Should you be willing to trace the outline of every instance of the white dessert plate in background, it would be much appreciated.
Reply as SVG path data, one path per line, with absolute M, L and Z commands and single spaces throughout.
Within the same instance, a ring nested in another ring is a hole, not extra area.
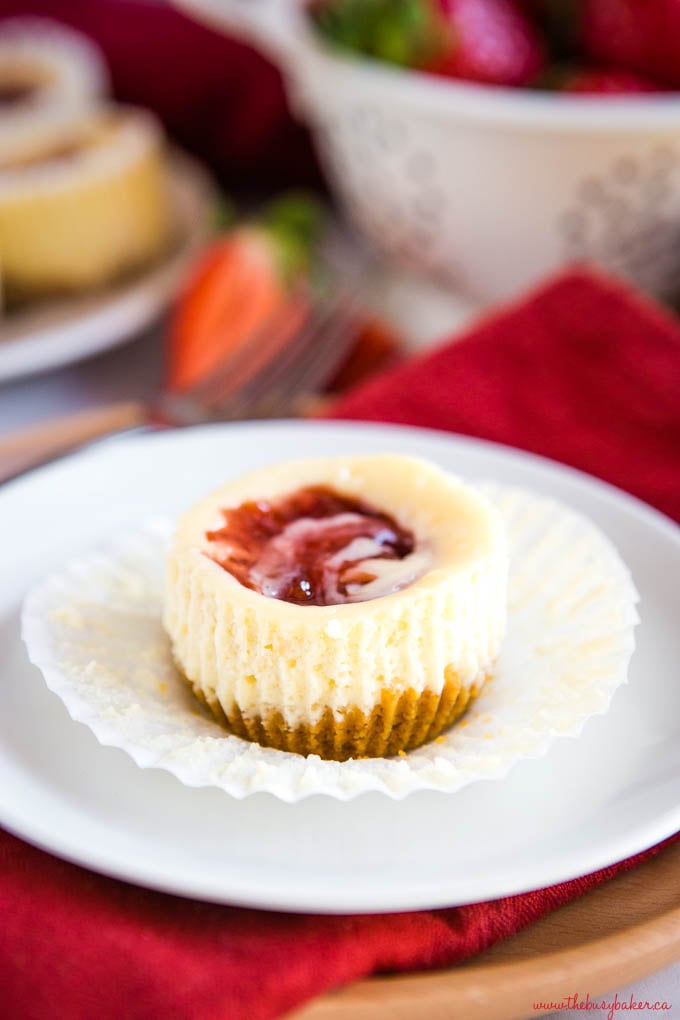
M 158 263 L 120 283 L 95 292 L 57 301 L 47 301 L 0 317 L 0 383 L 41 372 L 84 359 L 126 342 L 154 323 L 170 305 L 192 261 L 209 236 L 214 212 L 216 192 L 206 172 L 190 157 L 175 151 L 170 157 L 170 183 L 173 206 L 177 221 L 178 237 L 171 251 Z
M 9 485 L 0 492 L 0 528 L 5 539 L 0 589 L 0 823 L 33 843 L 99 871 L 151 887 L 210 900 L 281 909 L 340 912 L 401 910 L 451 905 L 516 893 L 584 874 L 650 846 L 680 828 L 680 635 L 673 619 L 680 600 L 680 531 L 661 515 L 606 485 L 553 463 L 492 444 L 415 429 L 332 423 L 268 423 L 221 426 L 132 438 L 93 449 Z M 523 486 L 557 499 L 586 514 L 611 537 L 631 569 L 639 591 L 641 621 L 628 685 L 617 692 L 608 714 L 591 719 L 578 739 L 559 740 L 543 758 L 518 764 L 504 780 L 476 783 L 451 796 L 427 791 L 397 802 L 371 793 L 346 803 L 317 796 L 289 805 L 261 793 L 240 802 L 213 788 L 190 789 L 162 770 L 138 768 L 123 751 L 99 745 L 89 729 L 73 721 L 29 661 L 19 635 L 19 606 L 28 587 L 81 551 L 155 514 L 174 515 L 231 475 L 280 459 L 368 451 L 393 451 L 426 457 L 467 477 Z

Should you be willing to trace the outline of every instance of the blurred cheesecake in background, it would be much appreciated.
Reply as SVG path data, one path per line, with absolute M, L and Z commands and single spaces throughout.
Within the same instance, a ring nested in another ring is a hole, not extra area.
M 113 104 L 105 99 L 109 76 L 97 49 L 83 36 L 42 19 L 18 19 L 0 25 L 0 262 L 5 303 L 10 306 L 40 298 L 78 293 L 107 284 L 152 263 L 168 249 L 173 233 L 165 139 L 160 122 L 149 112 Z
M 6 296 L 10 301 L 51 294 L 66 293 L 101 285 L 149 262 L 165 248 L 171 234 L 162 131 L 156 119 L 145 112 L 113 106 L 86 116 L 51 152 L 0 171 L 0 247 Z
M 64 133 L 72 130 L 84 112 L 95 106 L 109 92 L 109 78 L 106 65 L 98 49 L 79 33 L 44 18 L 9 19 L 0 25 L 0 168 L 35 157 L 61 142 Z

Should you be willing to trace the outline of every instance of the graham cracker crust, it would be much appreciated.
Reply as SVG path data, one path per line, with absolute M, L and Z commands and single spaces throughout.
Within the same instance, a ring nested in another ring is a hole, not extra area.
M 245 716 L 235 704 L 228 714 L 216 698 L 210 699 L 187 678 L 188 683 L 195 695 L 231 733 L 264 746 L 305 755 L 315 754 L 326 760 L 344 761 L 350 758 L 391 756 L 414 749 L 434 739 L 461 717 L 481 690 L 488 676 L 471 685 L 463 685 L 453 670 L 447 669 L 447 675 L 441 694 L 428 690 L 418 693 L 412 688 L 400 693 L 387 689 L 383 690 L 380 701 L 369 715 L 357 707 L 349 708 L 340 719 L 328 707 L 316 724 L 301 724 L 291 729 L 279 711 L 273 711 L 265 717 L 259 715 Z

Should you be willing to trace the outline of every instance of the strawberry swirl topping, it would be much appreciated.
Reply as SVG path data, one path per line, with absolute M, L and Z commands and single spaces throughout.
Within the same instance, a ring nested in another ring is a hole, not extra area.
M 428 568 L 429 556 L 423 551 L 417 551 L 414 536 L 390 515 L 358 499 L 338 493 L 326 486 L 307 486 L 277 501 L 261 500 L 246 502 L 237 507 L 222 510 L 223 524 L 205 534 L 211 548 L 207 554 L 244 586 L 267 596 L 298 605 L 320 606 L 362 601 L 394 593 L 410 584 Z

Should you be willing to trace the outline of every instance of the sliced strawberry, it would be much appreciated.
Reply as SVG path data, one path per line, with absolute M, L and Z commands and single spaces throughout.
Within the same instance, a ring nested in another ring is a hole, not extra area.
M 445 57 L 434 69 L 441 74 L 469 80 L 507 86 L 517 86 L 531 84 L 545 66 L 545 52 L 541 37 L 530 21 L 512 0 L 438 0 L 450 30 L 452 42 Z
M 244 228 L 217 242 L 206 251 L 197 266 L 176 312 L 170 336 L 169 388 L 174 391 L 183 391 L 205 378 L 227 354 L 231 353 L 263 323 L 272 318 L 285 300 L 286 292 L 271 243 L 260 231 Z
M 257 222 L 238 227 L 210 246 L 200 258 L 178 304 L 169 335 L 168 389 L 175 393 L 182 392 L 205 380 L 222 361 L 265 329 L 270 329 L 272 344 L 282 332 L 282 341 L 299 326 L 304 305 L 299 292 L 305 287 L 314 243 L 320 227 L 319 207 L 316 202 L 293 196 L 271 204 Z M 255 349 L 251 359 L 258 360 Z

